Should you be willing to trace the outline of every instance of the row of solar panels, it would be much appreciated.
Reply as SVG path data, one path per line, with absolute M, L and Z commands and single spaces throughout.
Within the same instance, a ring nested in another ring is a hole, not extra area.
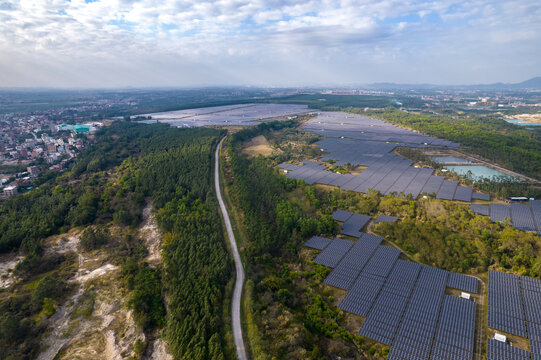
M 541 358 L 541 280 L 539 279 L 492 271 L 489 271 L 488 321 L 488 326 L 501 331 L 524 337 L 529 339 L 532 355 Z
M 320 133 L 324 133 L 326 137 L 334 137 L 338 138 L 347 137 L 361 140 L 370 141 L 391 142 L 420 145 L 429 144 L 432 146 L 440 146 L 457 147 L 459 144 L 432 137 L 405 129 L 391 124 L 384 121 L 359 115 L 349 114 L 338 112 L 323 112 L 317 117 L 309 121 L 304 127 L 305 129 Z
M 442 177 L 432 175 L 433 169 L 429 168 L 419 168 L 411 167 L 411 162 L 395 156 L 385 156 L 358 175 L 333 173 L 325 170 L 325 165 L 309 163 L 303 166 L 284 163 L 278 166 L 288 171 L 286 177 L 300 179 L 310 184 L 318 183 L 327 185 L 338 186 L 342 189 L 365 193 L 370 189 L 377 190 L 385 195 L 400 194 L 411 194 L 415 199 L 420 193 L 435 194 L 437 198 L 447 200 L 470 201 L 474 198 L 480 198 L 487 199 L 488 194 L 474 193 L 471 187 L 458 186 L 458 182 L 446 180 Z
M 398 259 L 399 250 L 380 245 L 382 238 L 364 233 L 356 243 L 341 239 L 331 240 L 313 236 L 305 245 L 323 250 L 314 261 L 319 263 L 326 262 L 330 255 L 336 259 L 337 249 L 341 249 L 342 257 L 324 282 L 349 290 L 339 306 L 343 310 L 367 317 L 359 333 L 380 342 L 391 345 L 390 358 L 395 357 L 401 359 L 471 359 L 473 355 L 473 333 L 475 318 L 475 303 L 452 297 L 443 299 L 446 285 L 455 287 L 465 291 L 477 292 L 477 279 Z M 345 219 L 348 215 L 342 211 L 334 214 L 336 218 Z M 349 280 L 342 283 L 344 276 Z M 351 279 L 356 277 L 351 286 Z
M 492 222 L 503 222 L 507 220 L 511 220 L 512 226 L 519 230 L 526 231 L 534 231 L 541 234 L 541 200 L 530 200 L 530 204 L 514 203 L 510 205 L 491 203 L 490 205 L 478 204 L 470 204 L 472 211 L 481 215 L 490 216 Z

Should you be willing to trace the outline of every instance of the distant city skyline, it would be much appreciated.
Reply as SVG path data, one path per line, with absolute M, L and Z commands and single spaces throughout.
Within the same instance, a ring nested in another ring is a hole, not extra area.
M 381 82 L 462 85 L 500 82 L 511 83 L 523 81 L 541 74 L 541 4 L 539 0 L 496 1 L 416 0 L 353 1 L 309 0 L 262 0 L 254 1 L 232 0 L 211 1 L 175 0 L 152 1 L 116 0 L 0 0 L 0 87 L 166 87 L 251 85 L 256 86 L 324 86 L 357 85 Z

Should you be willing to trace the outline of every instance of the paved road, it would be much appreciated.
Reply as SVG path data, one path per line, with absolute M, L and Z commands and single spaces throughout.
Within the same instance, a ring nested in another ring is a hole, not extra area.
M 215 187 L 222 215 L 224 219 L 235 263 L 236 275 L 236 279 L 232 301 L 232 327 L 235 346 L 236 346 L 237 356 L 239 360 L 248 360 L 243 339 L 241 323 L 240 309 L 243 285 L 245 275 L 232 228 L 228 213 L 221 195 L 219 173 L 219 153 L 224 139 L 222 139 L 217 147 L 215 157 Z

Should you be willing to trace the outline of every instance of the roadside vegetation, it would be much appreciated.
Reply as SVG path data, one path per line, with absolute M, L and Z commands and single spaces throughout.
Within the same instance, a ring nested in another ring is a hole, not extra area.
M 149 334 L 163 335 L 168 342 L 170 352 L 177 358 L 202 359 L 228 359 L 223 318 L 229 310 L 222 307 L 225 287 L 231 276 L 231 265 L 224 240 L 212 182 L 213 149 L 222 133 L 214 129 L 177 129 L 162 125 L 144 125 L 125 122 L 116 122 L 99 133 L 97 144 L 81 154 L 70 171 L 49 180 L 34 191 L 0 202 L 0 252 L 20 251 L 27 256 L 13 271 L 19 279 L 14 285 L 0 292 L 0 346 L 6 359 L 34 359 L 40 350 L 40 342 L 47 328 L 49 319 L 74 291 L 75 284 L 70 282 L 78 268 L 76 256 L 72 251 L 61 254 L 50 253 L 45 239 L 53 235 L 79 230 L 81 251 L 96 254 L 106 251 L 108 261 L 120 268 L 122 286 L 127 298 L 126 303 L 134 312 L 134 318 L 139 327 Z M 146 261 L 148 250 L 136 230 L 146 198 L 152 201 L 157 224 L 163 235 L 163 264 L 154 265 Z M 148 343 L 138 341 L 133 353 L 136 358 L 143 354 Z

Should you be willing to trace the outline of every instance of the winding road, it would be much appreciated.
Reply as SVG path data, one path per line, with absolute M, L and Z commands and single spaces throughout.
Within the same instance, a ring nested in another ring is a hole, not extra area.
M 240 310 L 243 285 L 245 276 L 243 267 L 236 243 L 236 242 L 229 216 L 222 197 L 220 188 L 219 153 L 225 138 L 223 138 L 217 146 L 215 156 L 215 184 L 216 192 L 221 211 L 225 224 L 235 264 L 236 274 L 236 279 L 232 301 L 232 324 L 233 336 L 238 358 L 240 360 L 248 360 L 246 353 L 242 332 Z

